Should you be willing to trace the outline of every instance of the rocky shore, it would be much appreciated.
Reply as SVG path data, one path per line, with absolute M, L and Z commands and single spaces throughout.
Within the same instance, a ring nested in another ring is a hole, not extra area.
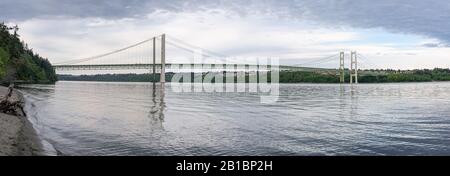
M 23 156 L 42 155 L 42 145 L 37 136 L 36 132 L 33 128 L 31 123 L 28 120 L 23 110 L 24 101 L 23 97 L 21 93 L 15 90 L 13 90 L 10 97 L 9 96 L 7 105 L 1 104 L 0 115 L 0 156 Z M 6 87 L 0 86 L 0 100 L 4 100 L 10 90 Z

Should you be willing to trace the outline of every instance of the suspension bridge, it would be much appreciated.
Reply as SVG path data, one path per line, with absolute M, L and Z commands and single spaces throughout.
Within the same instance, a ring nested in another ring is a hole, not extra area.
M 172 72 L 266 72 L 275 70 L 280 71 L 320 71 L 336 72 L 340 77 L 341 83 L 345 82 L 345 73 L 350 74 L 350 83 L 358 83 L 358 70 L 360 69 L 358 59 L 361 55 L 351 51 L 350 58 L 350 68 L 346 70 L 345 63 L 345 53 L 342 52 L 322 58 L 318 58 L 310 59 L 306 62 L 300 64 L 286 65 L 279 65 L 279 63 L 256 63 L 258 62 L 245 63 L 222 54 L 217 53 L 185 42 L 176 38 L 163 34 L 132 45 L 106 53 L 81 59 L 71 60 L 53 64 L 56 72 L 68 71 L 91 70 L 147 70 L 154 75 L 159 72 L 161 82 L 165 82 L 165 74 L 167 71 Z M 339 69 L 329 69 L 317 68 L 317 65 L 338 60 L 339 58 Z M 171 48 L 171 56 L 167 58 L 167 48 Z M 202 62 L 195 62 L 196 58 Z M 186 54 L 191 55 L 186 58 Z

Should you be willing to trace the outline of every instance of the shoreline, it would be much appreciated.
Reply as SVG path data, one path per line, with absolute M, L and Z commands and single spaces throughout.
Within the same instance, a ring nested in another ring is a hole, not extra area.
M 36 131 L 31 123 L 28 119 L 23 109 L 24 103 L 24 98 L 22 94 L 18 91 L 14 90 L 11 97 L 12 101 L 19 102 L 19 107 L 15 108 L 19 115 L 13 115 L 2 113 L 0 111 L 0 156 L 36 156 L 43 155 L 43 145 L 40 140 L 38 136 Z M 3 98 L 6 94 L 9 88 L 0 86 L 0 97 Z
M 58 82 L 72 82 L 97 83 L 147 83 L 152 83 L 154 82 L 142 81 L 109 81 L 89 80 L 58 80 Z M 450 81 L 418 81 L 414 82 L 410 81 L 411 82 L 374 82 L 370 83 L 366 82 L 352 83 L 355 84 L 369 85 L 384 84 L 401 84 L 430 83 L 450 83 Z M 324 83 L 304 82 L 280 82 L 277 84 L 286 84 L 290 85 L 297 84 L 310 84 L 327 85 L 325 84 L 334 85 L 353 85 L 347 82 L 345 83 Z M 197 84 L 199 84 L 195 82 L 186 82 L 188 83 Z M 244 84 L 244 83 L 230 83 L 233 84 Z M 171 83 L 173 82 L 167 81 L 164 83 Z M 215 84 L 213 83 L 206 83 L 209 84 Z M 181 84 L 185 84 L 182 81 Z M 156 82 L 157 84 L 161 82 Z M 202 84 L 204 83 L 198 82 Z M 226 84 L 228 83 L 224 83 L 222 84 Z M 250 83 L 246 83 L 245 84 L 249 84 Z

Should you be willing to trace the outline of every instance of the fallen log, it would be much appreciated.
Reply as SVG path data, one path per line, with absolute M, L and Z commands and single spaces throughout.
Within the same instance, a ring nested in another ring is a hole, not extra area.
M 10 85 L 6 94 L 2 99 L 0 102 L 0 112 L 7 114 L 18 116 L 23 116 L 22 105 L 20 101 L 15 101 L 11 100 L 11 98 L 13 94 L 14 88 L 14 84 L 10 84 Z

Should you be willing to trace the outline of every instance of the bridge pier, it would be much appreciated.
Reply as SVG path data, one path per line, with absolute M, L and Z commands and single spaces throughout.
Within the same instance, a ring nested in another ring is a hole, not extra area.
M 358 70 L 357 57 L 356 52 L 351 52 L 351 58 L 350 75 L 350 84 L 356 83 L 357 85 L 358 83 Z
M 340 64 L 339 71 L 340 79 L 340 83 L 345 83 L 345 54 L 344 52 L 340 52 Z
M 152 82 L 155 83 L 156 81 L 156 37 L 153 37 L 153 54 L 152 52 L 153 56 L 153 63 L 152 61 L 153 65 L 152 71 L 153 73 L 153 78 Z
M 160 83 L 165 83 L 165 34 L 162 34 L 161 39 L 161 66 L 160 79 Z

